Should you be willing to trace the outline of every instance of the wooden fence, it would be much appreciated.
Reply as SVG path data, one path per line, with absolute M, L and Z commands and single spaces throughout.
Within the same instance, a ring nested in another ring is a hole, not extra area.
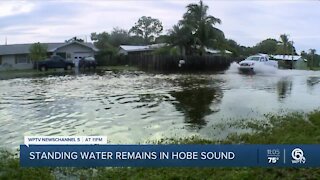
M 147 71 L 175 72 L 176 71 L 222 71 L 228 69 L 233 59 L 231 57 L 219 56 L 171 56 L 149 55 L 129 55 L 127 56 L 110 57 L 112 56 L 105 57 L 103 60 L 98 61 L 99 66 L 100 65 L 112 66 L 119 65 L 123 65 L 136 66 L 142 70 Z M 184 59 L 185 64 L 181 64 L 179 67 L 179 61 Z

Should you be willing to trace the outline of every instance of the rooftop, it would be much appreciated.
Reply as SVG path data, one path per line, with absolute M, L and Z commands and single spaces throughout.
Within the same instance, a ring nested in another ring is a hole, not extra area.
M 28 54 L 30 47 L 35 43 L 32 43 L 28 44 L 16 44 L 4 45 L 0 45 L 0 55 L 4 55 L 23 54 Z M 76 43 L 91 48 L 95 51 L 97 51 L 97 50 L 92 43 L 91 43 L 72 42 L 68 43 L 40 43 L 46 45 L 48 49 L 48 52 L 53 52 L 59 48 L 63 47 L 69 44 Z
M 279 60 L 291 61 L 294 60 L 292 61 L 302 60 L 307 61 L 307 60 L 302 58 L 302 56 L 296 55 L 291 56 L 293 55 L 271 55 L 272 58 Z
M 128 52 L 144 51 L 148 51 L 160 48 L 166 46 L 166 44 L 164 43 L 158 43 L 160 44 L 155 44 L 142 46 L 132 45 L 120 45 L 120 48 Z
M 220 50 L 208 48 L 205 47 L 205 51 L 208 53 L 215 54 L 219 54 L 223 52 Z M 224 53 L 228 54 L 232 54 L 232 52 L 227 50 L 224 50 Z

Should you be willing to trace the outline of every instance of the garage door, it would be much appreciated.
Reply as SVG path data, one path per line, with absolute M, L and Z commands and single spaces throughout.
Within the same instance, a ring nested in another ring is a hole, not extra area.
M 78 65 L 79 60 L 83 58 L 84 57 L 92 56 L 92 53 L 88 52 L 75 52 L 77 53 L 73 53 L 73 61 L 77 67 Z
M 82 59 L 80 58 L 84 57 L 92 56 L 92 53 L 88 52 L 76 52 L 78 53 L 73 53 L 73 58 L 76 59 Z

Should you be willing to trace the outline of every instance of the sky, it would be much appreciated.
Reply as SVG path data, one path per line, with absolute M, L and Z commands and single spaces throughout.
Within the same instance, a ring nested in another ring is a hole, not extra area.
M 162 23 L 164 27 L 164 33 L 180 20 L 186 11 L 186 6 L 191 3 L 198 3 L 200 0 L 0 0 L 0 44 L 5 44 L 6 40 L 8 44 L 32 43 L 37 42 L 62 42 L 75 36 L 90 41 L 90 35 L 93 31 L 99 33 L 104 31 L 109 32 L 115 27 L 117 27 L 129 30 L 141 16 L 149 16 L 159 19 Z M 265 39 L 272 38 L 279 40 L 280 34 L 289 34 L 289 40 L 293 41 L 298 53 L 303 50 L 308 51 L 311 47 L 320 53 L 320 0 L 304 0 L 306 1 L 295 0 L 203 0 L 204 4 L 209 6 L 208 14 L 221 19 L 222 23 L 215 26 L 222 30 L 227 38 L 235 40 L 238 44 L 246 46 L 253 46 Z

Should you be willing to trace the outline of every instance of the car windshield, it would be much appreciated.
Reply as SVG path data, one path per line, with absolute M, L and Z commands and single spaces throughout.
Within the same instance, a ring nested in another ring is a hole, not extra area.
M 245 60 L 258 61 L 260 60 L 260 57 L 258 56 L 251 56 L 249 57 Z

